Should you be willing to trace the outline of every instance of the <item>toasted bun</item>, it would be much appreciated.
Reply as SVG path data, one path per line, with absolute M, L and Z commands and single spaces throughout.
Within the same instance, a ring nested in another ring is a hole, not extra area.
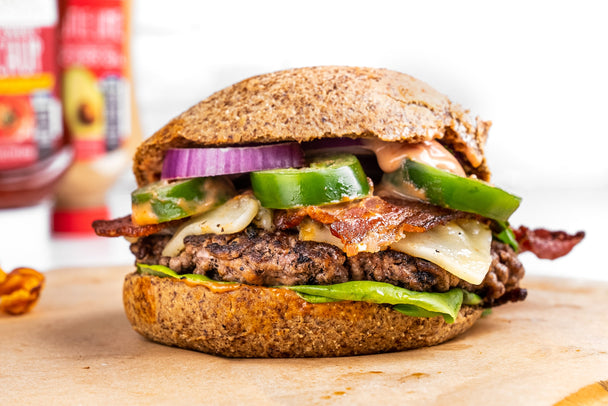
M 195 284 L 175 279 L 132 273 L 126 276 L 123 293 L 126 315 L 136 331 L 151 340 L 165 344 L 228 357 L 317 357 L 344 356 L 397 351 L 439 344 L 465 332 L 481 316 L 482 310 L 476 307 L 463 306 L 455 323 L 447 324 L 441 317 L 419 318 L 406 316 L 386 306 L 362 302 L 339 302 L 319 304 L 307 303 L 291 290 L 244 285 L 224 285 L 218 288 L 218 284 Z
M 439 139 L 453 150 L 467 171 L 487 181 L 490 175 L 485 160 L 483 149 L 490 123 L 469 116 L 468 112 L 426 84 L 405 74 L 383 69 L 329 66 L 305 68 L 281 71 L 250 78 L 219 91 L 178 116 L 145 141 L 135 153 L 133 170 L 139 186 L 159 180 L 166 149 L 172 148 L 202 146 L 228 146 L 246 143 L 266 143 L 282 141 L 296 141 L 301 142 L 330 137 L 375 137 L 387 141 L 417 141 Z

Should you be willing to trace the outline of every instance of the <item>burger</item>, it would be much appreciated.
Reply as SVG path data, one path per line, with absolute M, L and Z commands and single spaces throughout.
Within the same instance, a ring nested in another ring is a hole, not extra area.
M 137 268 L 125 277 L 123 295 L 126 314 L 135 331 L 155 342 L 229 357 L 330 357 L 398 351 L 440 344 L 466 331 L 491 307 L 526 299 L 526 290 L 519 285 L 525 271 L 517 255 L 526 250 L 551 259 L 566 254 L 584 235 L 512 227 L 508 221 L 522 199 L 491 184 L 484 149 L 490 123 L 477 118 L 423 82 L 402 73 L 384 69 L 331 66 L 293 69 L 252 77 L 217 92 L 178 116 L 142 143 L 135 153 L 133 169 L 138 188 L 132 194 L 132 213 L 124 217 L 93 222 L 97 235 L 128 238 Z

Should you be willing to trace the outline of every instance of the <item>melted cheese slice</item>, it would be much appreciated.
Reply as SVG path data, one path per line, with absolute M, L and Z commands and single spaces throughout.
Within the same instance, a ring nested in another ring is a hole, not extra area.
M 439 266 L 463 280 L 475 285 L 480 284 L 489 270 L 491 263 L 491 249 L 492 233 L 488 226 L 475 220 L 456 220 L 422 233 L 408 233 L 405 238 L 391 245 L 391 249 L 402 252 L 412 256 L 425 259 Z
M 254 219 L 258 213 L 260 206 L 258 200 L 250 195 L 239 195 L 234 197 L 222 205 L 210 211 L 194 217 L 179 228 L 163 249 L 162 255 L 173 257 L 179 254 L 184 248 L 184 238 L 189 235 L 216 234 L 230 234 L 239 232 L 246 228 Z
M 306 217 L 299 226 L 299 239 L 303 241 L 312 241 L 330 244 L 338 247 L 344 251 L 344 245 L 339 238 L 334 236 L 326 225 L 323 224 Z
M 406 237 L 390 246 L 393 250 L 402 252 L 412 256 L 425 259 L 439 266 L 463 280 L 476 285 L 480 284 L 489 270 L 491 263 L 491 249 L 492 233 L 488 226 L 475 220 L 456 220 L 422 233 L 407 233 Z M 300 240 L 328 243 L 342 248 L 344 247 L 340 239 L 332 235 L 329 229 L 324 225 L 306 218 L 300 225 Z

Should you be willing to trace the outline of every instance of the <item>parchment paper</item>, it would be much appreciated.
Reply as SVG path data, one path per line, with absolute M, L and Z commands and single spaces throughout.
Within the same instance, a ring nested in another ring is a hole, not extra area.
M 164 346 L 147 341 L 132 330 L 123 313 L 121 293 L 123 279 L 130 267 L 58 270 L 47 273 L 47 283 L 38 306 L 29 314 L 18 316 L 0 315 L 0 404 L 263 404 L 267 405 L 354 404 L 380 405 L 429 404 L 467 405 L 485 403 L 494 405 L 553 404 L 589 385 L 608 378 L 608 284 L 556 279 L 527 277 L 524 281 L 529 293 L 527 301 L 497 308 L 462 336 L 439 346 L 406 352 L 356 357 L 320 359 L 227 359 Z

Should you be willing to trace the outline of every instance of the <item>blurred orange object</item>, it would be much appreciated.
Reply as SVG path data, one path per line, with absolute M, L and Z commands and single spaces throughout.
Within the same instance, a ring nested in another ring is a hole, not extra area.
M 23 314 L 31 310 L 37 302 L 44 286 L 45 276 L 34 269 L 21 267 L 15 269 L 7 274 L 0 268 L 0 310 L 10 314 L 16 315 Z

